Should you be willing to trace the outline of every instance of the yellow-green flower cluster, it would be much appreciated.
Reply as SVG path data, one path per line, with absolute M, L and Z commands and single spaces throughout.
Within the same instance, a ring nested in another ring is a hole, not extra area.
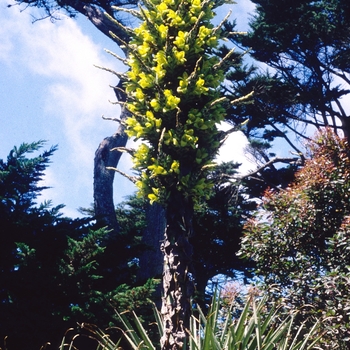
M 210 24 L 213 16 L 212 2 L 204 0 L 146 0 L 140 14 L 143 20 L 138 28 L 134 29 L 127 62 L 130 67 L 125 88 L 128 98 L 126 107 L 132 114 L 125 122 L 127 136 L 143 140 L 133 156 L 134 167 L 142 173 L 137 185 L 140 194 L 148 197 L 152 201 L 166 201 L 172 191 L 179 191 L 194 198 L 209 195 L 212 185 L 206 179 L 206 170 L 211 162 L 219 146 L 219 138 L 216 124 L 224 118 L 225 110 L 219 97 L 218 88 L 224 76 L 217 59 L 212 51 L 218 44 L 221 32 Z

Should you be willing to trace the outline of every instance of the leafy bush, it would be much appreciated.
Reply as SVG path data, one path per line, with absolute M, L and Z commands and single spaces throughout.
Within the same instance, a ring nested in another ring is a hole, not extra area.
M 350 239 L 350 203 L 349 199 L 350 179 L 350 150 L 348 141 L 337 136 L 329 128 L 318 134 L 308 145 L 309 157 L 304 166 L 296 175 L 295 180 L 283 191 L 270 190 L 265 193 L 263 205 L 257 213 L 255 218 L 248 221 L 242 243 L 241 254 L 255 262 L 257 266 L 257 274 L 263 277 L 263 288 L 269 291 L 273 300 L 281 300 L 288 313 L 291 308 L 299 311 L 299 317 L 306 321 L 323 317 L 324 321 L 323 326 L 326 330 L 322 346 L 328 349 L 347 349 L 350 337 L 350 300 L 348 291 L 350 286 L 350 256 L 349 251 Z

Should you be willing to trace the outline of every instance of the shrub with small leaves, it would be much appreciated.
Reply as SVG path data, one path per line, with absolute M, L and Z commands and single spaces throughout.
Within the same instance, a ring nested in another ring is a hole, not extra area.
M 257 265 L 257 273 L 263 276 L 265 288 L 269 290 L 274 298 L 281 299 L 287 310 L 291 308 L 300 310 L 299 317 L 309 322 L 310 317 L 322 317 L 326 320 L 323 325 L 323 349 L 347 349 L 350 336 L 350 300 L 348 291 L 350 286 L 350 256 L 349 252 L 350 238 L 350 203 L 349 199 L 350 179 L 350 150 L 348 141 L 337 136 L 331 130 L 327 129 L 318 133 L 308 146 L 310 156 L 305 165 L 296 175 L 295 181 L 285 190 L 277 191 L 270 190 L 266 192 L 262 208 L 254 219 L 248 221 L 242 243 L 241 254 L 255 261 Z

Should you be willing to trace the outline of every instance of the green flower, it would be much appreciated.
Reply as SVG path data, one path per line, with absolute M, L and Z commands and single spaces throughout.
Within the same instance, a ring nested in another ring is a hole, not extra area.
M 194 15 L 198 15 L 197 16 L 201 13 L 202 9 L 202 1 L 200 0 L 192 0 L 191 2 L 190 13 Z
M 165 39 L 167 38 L 168 30 L 168 26 L 167 26 L 163 24 L 159 24 L 161 25 L 157 26 L 158 31 L 161 38 L 161 39 Z
M 194 130 L 192 129 L 188 129 L 190 130 L 185 130 L 180 142 L 181 147 L 189 147 L 196 148 L 197 143 L 198 141 L 198 137 L 194 136 Z
M 150 157 L 149 154 L 150 150 L 148 146 L 146 144 L 142 143 L 135 152 L 133 156 L 133 162 L 135 167 L 145 167 L 148 163 Z
M 148 110 L 146 113 L 146 119 L 148 122 L 146 123 L 146 127 L 147 125 L 147 123 L 152 126 L 156 128 L 156 132 L 159 132 L 159 130 L 162 124 L 162 119 L 158 118 L 155 118 L 153 112 Z
M 143 43 L 145 44 L 138 46 L 137 51 L 139 55 L 143 58 L 147 58 L 148 54 L 149 56 L 150 48 L 149 43 L 145 42 Z
M 160 201 L 159 200 L 159 189 L 157 188 L 152 187 L 152 193 L 148 194 L 147 198 L 148 197 L 150 201 L 150 204 L 154 204 L 152 203 Z
M 175 160 L 174 160 L 171 165 L 170 170 L 170 171 L 175 173 L 178 174 L 180 173 L 180 165 L 179 161 Z
M 154 98 L 150 101 L 150 105 L 156 113 L 157 112 L 161 109 L 161 106 L 159 102 L 156 98 Z
M 209 164 L 219 145 L 218 132 L 215 123 L 223 119 L 225 108 L 217 90 L 224 78 L 223 70 L 218 67 L 215 71 L 212 67 L 220 61 L 213 55 L 212 48 L 216 46 L 221 35 L 220 31 L 215 31 L 210 21 L 213 17 L 212 5 L 204 0 L 146 0 L 140 14 L 145 19 L 134 31 L 134 35 L 130 44 L 129 56 L 127 63 L 130 68 L 125 86 L 125 90 L 129 98 L 125 106 L 133 115 L 126 120 L 126 132 L 128 136 L 142 139 L 148 142 L 140 145 L 133 155 L 134 168 L 140 171 L 140 180 L 136 183 L 140 195 L 148 198 L 151 203 L 158 201 L 165 203 L 169 192 L 168 187 L 174 188 L 194 198 L 207 197 L 212 185 L 205 179 L 206 171 L 203 167 Z M 190 164 L 190 172 L 183 176 L 182 164 Z
M 164 1 L 162 2 L 158 5 L 156 7 L 157 10 L 159 15 L 162 17 L 164 13 L 165 14 L 168 10 L 168 7 L 166 3 Z
M 143 89 L 150 88 L 154 86 L 154 77 L 152 75 L 141 72 L 139 75 L 140 81 L 139 79 L 139 84 Z
M 169 107 L 162 110 L 164 111 L 165 113 L 166 111 L 176 109 L 181 100 L 179 97 L 173 95 L 171 90 L 167 89 L 164 90 L 164 95 L 166 98 L 166 107 Z
M 183 65 L 186 62 L 185 51 L 178 51 L 174 46 L 173 50 L 172 50 L 176 61 L 179 65 Z
M 161 166 L 157 164 L 154 164 L 149 166 L 146 168 L 152 172 L 151 178 L 152 177 L 159 175 L 167 175 L 167 171 Z
M 136 90 L 134 94 L 135 98 L 139 101 L 144 101 L 145 96 L 142 90 L 143 89 L 137 88 L 136 89 Z
M 184 31 L 179 31 L 178 34 L 175 39 L 173 43 L 175 45 L 181 50 L 187 51 L 189 50 L 189 46 L 187 43 L 187 41 L 188 33 L 182 32 Z
M 176 134 L 175 134 L 173 130 L 168 130 L 168 131 L 164 133 L 164 144 L 168 145 L 172 145 L 176 147 L 180 146 L 178 145 L 180 144 Z
M 173 27 L 176 27 L 185 26 L 185 22 L 181 16 L 176 12 L 172 10 L 169 10 L 167 14 L 167 18 L 170 23 Z
M 143 23 L 139 28 L 135 28 L 134 31 L 134 32 L 141 41 L 145 42 L 149 42 L 151 43 L 154 39 L 150 32 L 149 31 L 145 23 Z
M 182 77 L 181 77 L 179 81 L 179 85 L 177 89 L 177 92 L 184 94 L 187 92 L 188 86 L 188 76 L 187 72 L 184 72 Z
M 204 94 L 206 94 L 209 89 L 203 85 L 206 83 L 204 79 L 200 77 L 196 82 L 196 88 L 194 89 L 194 93 L 199 95 Z

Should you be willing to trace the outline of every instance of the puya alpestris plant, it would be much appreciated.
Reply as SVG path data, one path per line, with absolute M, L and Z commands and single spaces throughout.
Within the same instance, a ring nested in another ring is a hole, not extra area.
M 161 248 L 164 254 L 162 313 L 164 331 L 161 340 L 162 349 L 179 349 L 186 348 L 190 316 L 190 301 L 193 291 L 193 277 L 191 269 L 192 248 L 188 240 L 192 232 L 192 219 L 194 206 L 210 196 L 213 185 L 207 175 L 210 168 L 214 166 L 213 160 L 224 136 L 217 128 L 217 124 L 224 120 L 228 99 L 220 93 L 220 85 L 224 80 L 225 73 L 223 68 L 225 61 L 231 57 L 233 50 L 221 61 L 215 54 L 215 50 L 223 36 L 222 23 L 217 26 L 212 25 L 214 14 L 213 9 L 218 3 L 206 0 L 145 0 L 139 10 L 126 10 L 140 20 L 140 25 L 134 29 L 123 27 L 131 37 L 131 41 L 127 43 L 115 36 L 116 41 L 127 49 L 128 56 L 125 62 L 131 69 L 123 75 L 127 100 L 124 106 L 131 114 L 125 121 L 127 136 L 142 140 L 137 149 L 128 151 L 132 154 L 134 168 L 141 174 L 136 183 L 139 195 L 149 199 L 150 203 L 159 202 L 166 210 L 166 229 Z M 118 27 L 122 25 L 111 18 Z
M 219 293 L 214 293 L 207 317 L 200 309 L 194 310 L 195 316 L 191 315 L 189 333 L 190 337 L 188 345 L 189 350 L 302 350 L 320 349 L 319 344 L 322 325 L 319 321 L 313 323 L 309 329 L 304 324 L 300 324 L 296 321 L 299 312 L 293 312 L 289 315 L 282 314 L 279 309 L 268 304 L 266 296 L 260 297 L 248 294 L 238 317 L 231 316 L 236 303 L 232 300 L 227 304 L 226 317 L 222 318 L 221 310 L 224 299 Z M 132 313 L 133 323 L 129 319 L 125 313 L 117 314 L 123 325 L 122 335 L 117 343 L 111 340 L 110 335 L 91 325 L 82 325 L 98 344 L 97 349 L 109 350 L 124 349 L 118 345 L 124 340 L 129 349 L 141 349 L 154 350 L 158 349 L 152 342 L 136 314 Z M 159 312 L 155 309 L 155 319 L 160 333 L 163 326 Z

